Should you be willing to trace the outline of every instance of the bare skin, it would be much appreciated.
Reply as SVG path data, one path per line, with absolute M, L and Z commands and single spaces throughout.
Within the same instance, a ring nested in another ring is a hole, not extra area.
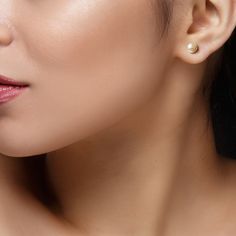
M 68 149 L 64 149 L 59 153 L 49 153 L 49 168 L 53 182 L 64 209 L 58 214 L 54 214 L 34 197 L 24 185 L 24 173 L 22 169 L 21 160 L 2 159 L 1 184 L 1 235 L 59 235 L 63 236 L 112 235 L 202 235 L 234 235 L 236 230 L 234 217 L 236 213 L 235 197 L 236 163 L 218 155 L 212 151 L 210 130 L 206 133 L 203 126 L 201 131 L 194 126 L 189 126 L 192 140 L 187 139 L 184 143 L 187 148 L 178 151 L 182 154 L 174 155 L 181 140 L 166 134 L 166 143 L 164 139 L 161 148 L 150 143 L 144 147 L 140 147 L 140 142 L 134 143 L 134 138 L 130 132 L 126 132 L 126 139 L 122 136 L 120 140 L 126 140 L 123 144 L 115 135 L 116 141 L 105 147 L 109 142 L 102 141 L 96 144 L 92 139 L 80 144 L 79 158 L 72 154 L 79 155 L 76 151 L 77 146 L 72 146 Z M 115 149 L 115 143 L 119 143 L 115 152 L 109 154 L 109 148 Z M 119 154 L 128 151 L 130 159 Z M 141 150 L 145 151 L 145 158 L 143 158 Z M 99 152 L 102 156 L 94 158 Z M 126 145 L 128 140 L 132 140 L 127 147 Z M 147 141 L 148 136 L 141 135 Z M 196 146 L 196 138 L 200 140 Z M 198 113 L 200 118 L 202 113 Z
M 195 104 L 194 109 L 190 109 L 188 117 L 182 115 L 172 128 L 167 120 L 162 122 L 153 109 L 145 112 L 144 119 L 136 123 L 131 119 L 127 129 L 115 134 L 102 135 L 90 140 L 48 154 L 48 165 L 52 181 L 62 206 L 61 214 L 71 221 L 77 229 L 82 230 L 81 235 L 136 235 L 141 236 L 148 235 L 152 236 L 157 235 L 191 235 L 195 236 L 200 235 L 234 235 L 236 230 L 234 217 L 236 213 L 235 195 L 236 163 L 219 156 L 215 153 L 211 127 L 207 130 L 205 112 L 201 110 L 201 104 Z M 161 121 L 160 126 L 155 126 L 157 120 Z M 175 124 L 171 117 L 171 124 Z M 154 107 L 159 107 L 157 102 Z
M 157 22 L 156 15 L 160 15 L 149 0 L 93 1 L 70 1 L 66 0 L 42 1 L 1 1 L 1 16 L 0 41 L 2 48 L 2 63 L 1 73 L 30 83 L 29 90 L 16 99 L 0 106 L 0 120 L 1 186 L 0 235 L 9 236 L 47 235 L 70 236 L 207 236 L 231 236 L 236 234 L 235 220 L 236 210 L 235 196 L 236 166 L 235 161 L 217 155 L 211 121 L 208 122 L 208 104 L 201 91 L 208 57 L 221 48 L 230 36 L 236 25 L 236 0 L 175 0 L 173 16 L 168 35 L 159 41 L 161 24 Z M 47 153 L 47 166 L 51 188 L 55 191 L 59 211 L 55 213 L 32 195 L 27 185 L 27 178 L 22 167 L 22 160 L 15 157 L 27 157 Z M 197 54 L 190 54 L 186 49 L 186 44 L 192 41 L 198 42 L 200 49 Z

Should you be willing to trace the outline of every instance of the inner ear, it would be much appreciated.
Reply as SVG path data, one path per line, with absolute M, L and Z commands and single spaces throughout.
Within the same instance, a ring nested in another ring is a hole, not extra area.
M 204 4 L 205 5 L 198 6 L 200 5 L 195 5 L 193 9 L 192 18 L 192 23 L 187 32 L 189 34 L 197 33 L 203 29 L 213 26 L 218 25 L 220 19 L 219 14 L 216 7 L 215 6 L 210 0 L 206 0 Z

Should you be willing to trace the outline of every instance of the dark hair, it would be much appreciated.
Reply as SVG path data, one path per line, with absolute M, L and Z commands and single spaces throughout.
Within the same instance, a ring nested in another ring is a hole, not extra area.
M 219 154 L 232 158 L 236 158 L 236 78 L 235 80 L 236 72 L 236 60 L 235 56 L 236 50 L 236 28 L 230 38 L 223 46 L 209 57 L 206 71 L 204 79 L 203 94 L 209 102 L 209 117 L 211 118 L 214 130 L 216 145 L 217 150 Z M 160 12 L 159 22 L 161 21 L 161 38 L 168 33 L 169 26 L 171 21 L 173 8 L 173 0 L 151 0 L 157 2 L 158 11 Z
M 236 31 L 235 29 L 230 38 L 224 45 L 221 50 L 222 52 L 219 60 L 215 69 L 215 75 L 211 84 L 210 103 L 210 108 L 213 125 L 214 129 L 217 148 L 219 153 L 232 158 L 236 158 L 236 60 L 235 56 L 236 50 Z

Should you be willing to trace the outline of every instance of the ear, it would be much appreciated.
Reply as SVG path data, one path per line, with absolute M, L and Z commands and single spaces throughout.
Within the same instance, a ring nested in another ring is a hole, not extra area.
M 188 24 L 187 23 L 184 29 L 176 48 L 176 56 L 186 62 L 191 64 L 195 64 L 203 62 L 209 56 L 223 46 L 225 42 L 229 39 L 236 26 L 236 0 L 193 0 L 190 5 L 191 9 L 191 18 Z M 188 51 L 187 44 L 192 43 L 198 43 L 199 49 L 196 53 L 192 54 Z

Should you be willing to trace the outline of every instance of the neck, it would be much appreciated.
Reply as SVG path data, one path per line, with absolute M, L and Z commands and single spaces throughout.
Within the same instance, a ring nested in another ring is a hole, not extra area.
M 147 106 L 120 123 L 105 131 L 59 150 L 48 153 L 48 168 L 50 179 L 61 205 L 62 214 L 82 232 L 94 235 L 145 235 L 149 236 L 161 234 L 165 228 L 168 214 L 168 223 L 175 219 L 180 219 L 182 210 L 188 201 L 196 202 L 215 194 L 221 182 L 224 165 L 216 152 L 211 124 L 207 122 L 207 106 L 199 94 L 188 100 L 186 93 L 175 93 L 177 83 L 170 89 L 170 85 L 163 85 L 162 90 L 164 95 L 160 95 Z M 185 209 L 187 214 L 189 208 Z

